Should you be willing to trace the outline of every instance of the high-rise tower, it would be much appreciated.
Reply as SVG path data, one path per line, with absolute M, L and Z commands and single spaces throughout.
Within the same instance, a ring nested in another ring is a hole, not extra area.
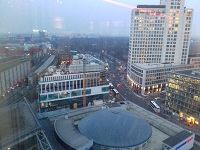
M 129 51 L 129 60 L 128 62 L 129 66 L 134 63 L 167 63 L 182 64 L 186 64 L 187 62 L 188 53 L 190 41 L 191 28 L 192 16 L 192 10 L 184 8 L 184 0 L 161 0 L 160 5 L 138 5 L 137 8 L 132 11 L 131 26 L 130 32 Z
M 128 73 L 128 77 L 132 83 L 136 84 L 136 88 L 142 88 L 146 87 L 146 83 L 153 79 L 146 79 L 146 76 L 151 77 L 144 72 L 139 70 L 145 70 L 146 65 L 149 71 L 146 73 L 158 72 L 159 76 L 153 83 L 148 85 L 148 88 L 152 86 L 152 88 L 158 87 L 159 83 L 163 87 L 164 82 L 166 78 L 163 74 L 161 77 L 161 73 L 155 69 L 155 65 L 162 66 L 162 64 L 167 64 L 174 65 L 183 65 L 187 64 L 189 49 L 191 33 L 191 26 L 192 22 L 193 10 L 185 8 L 185 0 L 161 0 L 159 5 L 139 5 L 132 11 L 131 20 L 130 37 L 129 44 L 128 63 L 127 67 Z M 165 70 L 165 65 L 164 68 L 160 68 L 161 70 Z

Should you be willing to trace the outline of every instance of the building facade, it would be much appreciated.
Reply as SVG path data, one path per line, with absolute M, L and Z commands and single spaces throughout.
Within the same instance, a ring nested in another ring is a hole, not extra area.
M 39 93 L 39 102 L 41 111 L 45 111 L 48 109 L 55 109 L 61 107 L 73 108 L 82 107 L 84 98 L 86 99 L 86 104 L 89 105 L 93 103 L 93 100 L 103 100 L 109 92 L 109 85 L 106 80 L 105 65 L 104 63 L 90 55 L 74 55 L 73 58 L 72 63 L 66 66 L 64 61 L 61 61 L 61 66 L 59 69 L 56 67 L 50 67 L 47 73 L 40 78 L 39 84 L 40 88 Z
M 151 93 L 159 92 L 163 91 L 168 84 L 168 74 L 172 71 L 182 70 L 194 68 L 199 68 L 200 66 L 200 65 L 181 65 L 163 64 L 141 64 L 137 63 L 139 64 L 134 64 L 131 69 L 132 73 L 133 72 L 130 76 L 128 74 L 127 78 L 130 85 L 133 86 L 133 90 L 138 93 L 143 95 L 147 95 Z
M 161 61 L 162 49 L 163 51 L 162 47 L 164 44 L 164 40 L 163 35 L 164 37 L 165 19 L 165 15 L 166 11 L 164 5 L 138 5 L 137 8 L 132 11 L 131 22 L 130 36 L 129 47 L 128 66 L 131 67 L 131 64 L 138 63 L 160 63 Z
M 178 114 L 180 118 L 186 120 L 188 123 L 193 124 L 199 125 L 200 117 L 200 70 L 196 70 L 192 69 L 194 70 L 186 70 L 174 72 L 171 72 L 169 79 L 169 85 L 167 88 L 167 93 L 166 104 L 169 108 L 169 109 Z
M 165 68 L 160 68 L 162 66 L 164 67 L 166 65 L 159 65 L 160 64 L 172 64 L 174 65 L 187 64 L 188 58 L 189 49 L 191 32 L 191 26 L 192 22 L 193 10 L 185 8 L 185 0 L 161 0 L 159 5 L 139 5 L 132 11 L 131 22 L 130 36 L 129 45 L 128 59 L 127 72 L 128 76 L 132 81 L 136 83 L 144 86 L 144 83 L 141 78 L 139 83 L 137 77 L 139 75 L 134 71 L 140 63 L 141 70 L 146 70 L 146 64 L 158 64 L 159 67 L 159 69 L 166 70 Z M 154 71 L 158 73 L 163 71 L 160 70 Z M 160 81 L 155 81 L 160 83 Z
M 16 86 L 18 85 L 26 79 L 30 71 L 31 66 L 30 63 L 30 58 L 26 57 L 10 57 L 12 58 L 7 58 L 0 60 L 0 94 L 1 96 L 5 96 L 8 93 Z
M 186 64 L 189 50 L 191 30 L 192 16 L 193 11 L 190 9 L 186 9 L 184 5 L 184 0 L 167 0 L 163 1 L 162 0 L 160 5 L 138 5 L 137 8 L 132 11 L 131 24 L 130 34 L 129 49 L 129 60 L 128 62 L 130 68 L 131 64 L 138 63 L 169 63 L 182 64 Z

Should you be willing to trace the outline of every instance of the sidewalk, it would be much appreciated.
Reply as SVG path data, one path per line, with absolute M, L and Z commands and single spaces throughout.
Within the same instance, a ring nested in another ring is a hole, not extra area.
M 122 81 L 127 88 L 136 96 L 139 98 L 145 98 L 141 95 L 139 95 L 133 91 L 129 85 L 128 86 L 127 82 Z

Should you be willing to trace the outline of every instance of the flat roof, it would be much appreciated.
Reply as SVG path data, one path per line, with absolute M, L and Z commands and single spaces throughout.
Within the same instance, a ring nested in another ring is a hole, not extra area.
M 17 143 L 21 141 L 24 137 L 28 136 L 32 133 L 33 133 L 40 128 L 35 119 L 31 111 L 27 105 L 24 101 L 20 101 L 20 102 L 6 106 L 1 106 L 0 109 L 0 149 L 3 149 L 8 146 L 13 145 L 13 143 Z
M 164 140 L 163 143 L 171 147 L 173 147 L 187 138 L 193 134 L 194 133 L 189 132 L 185 130 L 184 130 L 180 132 L 174 136 L 172 136 Z
M 37 70 L 36 69 L 34 73 L 39 74 L 43 72 L 53 61 L 55 59 L 55 55 L 51 55 Z
M 77 55 L 73 55 L 73 59 L 72 64 L 69 65 L 77 65 L 81 63 L 82 65 L 83 63 L 90 64 L 104 64 L 104 62 L 96 58 L 89 54 L 75 54 Z
M 30 61 L 30 58 L 28 57 L 21 57 L 15 56 L 17 57 L 11 57 L 0 59 L 0 72 L 11 68 L 18 65 L 19 64 L 26 61 Z
M 160 67 L 167 67 L 174 66 L 178 66 L 180 65 L 173 64 L 169 64 L 155 63 L 142 63 L 144 64 L 138 63 L 136 63 L 132 66 L 134 66 L 134 65 L 143 69 L 154 69 L 155 68 L 156 69 Z
M 200 79 L 200 69 L 192 69 L 190 70 L 184 70 L 174 72 L 185 76 L 186 76 L 195 78 Z
M 188 64 L 184 65 L 186 64 L 173 64 L 165 63 L 167 64 L 163 63 L 147 63 L 139 64 L 141 63 L 136 63 L 131 66 L 135 67 L 133 66 L 140 68 L 138 69 L 147 70 L 152 70 L 165 69 L 170 68 L 175 69 L 173 68 L 177 69 L 176 68 L 180 70 L 187 69 L 188 69 L 194 68 L 194 65 Z
M 200 55 L 200 54 L 199 50 L 195 50 L 197 51 L 190 52 L 188 56 L 191 57 L 199 57 Z
M 55 69 L 53 71 L 49 72 L 49 70 L 45 70 L 43 76 L 63 75 L 76 73 L 91 72 L 98 72 L 103 70 L 105 65 L 106 64 L 102 61 L 96 58 L 89 54 L 75 54 L 77 55 L 73 55 L 73 59 L 72 59 L 70 64 L 68 64 L 64 63 L 59 65 L 60 66 L 55 66 Z M 42 72 L 41 70 L 48 67 L 47 65 L 43 64 L 39 69 L 34 72 Z M 49 60 L 48 59 L 45 63 L 47 62 L 48 64 Z
M 106 106 L 108 106 L 110 108 L 118 107 L 122 106 L 118 103 L 114 102 L 115 103 L 107 103 Z
M 166 8 L 166 6 L 164 5 L 137 5 L 137 8 Z

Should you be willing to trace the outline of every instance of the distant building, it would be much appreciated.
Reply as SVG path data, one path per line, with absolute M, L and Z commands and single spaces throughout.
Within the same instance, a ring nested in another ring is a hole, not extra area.
M 189 55 L 188 60 L 188 64 L 199 65 L 200 63 L 200 54 L 195 54 L 193 55 Z
M 180 118 L 185 120 L 186 121 L 191 124 L 195 124 L 199 125 L 200 119 L 200 70 L 194 69 L 190 70 L 185 70 L 181 71 L 171 72 L 169 79 L 169 85 L 167 88 L 167 93 L 166 104 L 169 108 L 169 109 L 178 114 Z
M 133 86 L 133 90 L 138 93 L 145 95 L 156 92 L 160 92 L 164 90 L 167 84 L 168 80 L 168 78 L 167 78 L 170 71 L 182 70 L 187 69 L 196 68 L 200 68 L 200 65 L 181 65 L 163 64 L 138 64 L 140 63 L 132 65 L 131 71 L 134 72 L 130 75 L 128 75 L 128 82 Z
M 43 42 L 41 43 L 24 43 L 24 49 L 26 53 L 26 54 L 30 54 L 31 55 L 33 59 L 37 59 L 48 53 L 51 48 L 51 44 L 48 42 Z
M 190 45 L 189 51 L 189 55 L 195 55 L 200 54 L 200 40 L 198 39 L 192 39 Z
M 80 55 L 74 55 L 71 61 L 70 60 L 71 64 L 67 61 L 65 59 L 61 60 L 59 67 L 53 66 L 49 67 L 47 72 L 42 75 L 39 82 L 39 103 L 41 112 L 53 109 L 61 108 L 65 107 L 69 108 L 73 108 L 82 107 L 84 98 L 86 99 L 86 104 L 92 104 L 94 100 L 103 100 L 105 96 L 107 96 L 109 92 L 109 83 L 107 83 L 106 78 L 105 67 L 105 63 L 89 55 L 78 54 Z
M 0 59 L 3 58 L 18 56 L 24 56 L 24 49 L 22 45 L 21 44 L 17 44 L 9 43 L 8 44 L 4 44 L 0 45 Z
M 2 96 L 4 95 L 11 90 L 16 86 L 17 86 L 26 79 L 30 71 L 30 58 L 26 57 L 8 57 L 10 58 L 1 59 L 0 62 L 0 95 Z

